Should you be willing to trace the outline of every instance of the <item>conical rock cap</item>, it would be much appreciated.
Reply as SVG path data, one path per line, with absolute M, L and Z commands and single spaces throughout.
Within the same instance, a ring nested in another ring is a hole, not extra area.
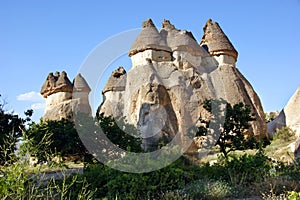
M 151 19 L 148 19 L 142 23 L 142 28 L 141 32 L 134 42 L 130 49 L 129 53 L 129 57 L 139 52 L 141 52 L 148 49 L 158 50 L 162 50 L 166 51 L 171 52 L 171 49 L 167 46 L 166 41 L 162 38 L 157 29 L 154 25 Z
M 202 37 L 202 40 L 200 44 L 202 46 L 206 46 L 210 55 L 214 56 L 223 55 L 228 55 L 234 57 L 237 61 L 238 53 L 230 41 L 221 28 L 218 23 L 213 21 L 210 18 L 206 23 L 204 27 L 203 26 L 204 33 Z
M 167 45 L 171 48 L 172 51 L 177 51 L 175 50 L 182 51 L 187 51 L 193 55 L 200 56 L 205 56 L 206 52 L 204 48 L 199 45 L 191 32 L 184 30 L 180 30 L 176 29 L 174 25 L 170 23 L 170 21 L 165 19 L 162 23 L 162 29 L 160 32 L 163 38 L 167 41 Z
M 74 78 L 73 83 L 73 92 L 88 92 L 88 94 L 91 90 L 88 84 L 85 79 L 84 79 L 80 73 Z

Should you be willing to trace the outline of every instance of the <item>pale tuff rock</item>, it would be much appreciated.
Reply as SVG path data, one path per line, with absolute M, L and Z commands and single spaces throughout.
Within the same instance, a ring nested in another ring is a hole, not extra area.
M 252 131 L 257 137 L 266 136 L 267 132 L 263 110 L 259 98 L 250 84 L 234 65 L 237 58 L 237 52 L 219 26 L 210 20 L 206 26 L 201 47 L 190 32 L 178 30 L 168 20 L 164 20 L 160 33 L 150 19 L 143 23 L 143 28 L 140 34 L 134 42 L 129 52 L 132 62 L 132 67 L 126 74 L 124 69 L 119 69 L 113 72 L 102 92 L 104 96 L 103 103 L 99 106 L 97 114 L 103 113 L 107 116 L 120 117 L 125 117 L 128 122 L 135 125 L 140 131 L 143 137 L 143 149 L 151 149 L 151 144 L 163 138 L 170 140 L 177 134 L 184 136 L 190 127 L 194 125 L 200 117 L 205 118 L 208 114 L 203 107 L 203 102 L 207 99 L 223 99 L 232 104 L 240 103 L 249 104 L 257 120 L 252 123 Z M 201 146 L 200 139 L 195 139 L 197 146 Z M 211 47 L 207 51 L 203 46 Z
M 73 92 L 84 92 L 89 93 L 91 90 L 85 79 L 84 79 L 80 73 L 74 78 L 73 83 Z
M 233 58 L 235 63 L 236 59 L 237 61 L 238 53 L 230 41 L 221 28 L 218 23 L 213 21 L 209 19 L 203 28 L 204 32 L 200 45 L 206 48 L 210 54 L 211 56 L 215 56 L 215 57 L 218 61 L 220 59 L 229 60 Z
M 97 109 L 97 114 L 103 113 L 107 113 L 108 115 L 112 115 L 113 117 L 118 118 L 122 116 L 123 115 L 124 103 L 124 94 L 127 77 L 126 71 L 123 67 L 119 67 L 117 70 L 113 71 L 105 86 L 102 91 L 103 99 L 105 99 L 106 100 L 102 102 L 101 106 Z M 102 108 L 101 113 L 99 110 L 100 107 Z
M 41 89 L 41 93 L 46 99 L 46 105 L 45 112 L 43 116 L 43 120 L 57 120 L 66 119 L 73 120 L 73 112 L 83 112 L 91 115 L 91 109 L 89 103 L 88 96 L 90 89 L 87 83 L 83 77 L 79 73 L 75 78 L 72 84 L 67 76 L 67 73 L 63 71 L 61 74 L 59 72 L 53 73 L 49 73 Z
M 295 158 L 300 158 L 300 85 L 293 95 L 290 99 L 287 104 L 279 114 L 274 120 L 268 123 L 268 131 L 270 136 L 271 136 L 275 133 L 277 128 L 279 129 L 286 126 L 290 128 L 294 131 L 295 131 L 296 135 L 297 138 L 295 143 L 294 154 Z
M 206 51 L 202 48 L 200 46 L 195 39 L 192 33 L 185 30 L 180 30 L 176 29 L 174 25 L 171 24 L 169 20 L 164 20 L 162 24 L 163 29 L 159 32 L 166 41 L 167 45 L 171 48 L 172 52 L 177 51 L 184 51 L 188 52 L 192 55 L 197 56 L 201 56 L 203 57 L 208 56 Z
M 57 92 L 67 92 L 72 93 L 72 84 L 68 78 L 66 72 L 64 71 L 61 72 L 63 73 L 56 72 L 55 74 L 51 73 L 49 73 L 46 80 L 42 86 L 40 93 L 46 98 L 48 96 Z
M 295 159 L 299 159 L 300 157 L 300 137 L 298 137 L 295 142 L 294 151 L 294 157 Z
M 274 120 L 268 123 L 268 131 L 271 136 L 275 133 L 277 128 L 281 128 L 282 127 L 287 126 L 296 132 L 296 136 L 300 138 L 300 85 L 293 95 L 290 99 L 287 104 L 279 114 Z
M 164 51 L 171 52 L 171 49 L 167 46 L 166 42 L 161 36 L 157 29 L 154 25 L 151 19 L 148 19 L 142 23 L 142 30 L 140 34 L 136 39 L 132 45 L 132 46 L 129 52 L 129 56 L 133 56 L 133 55 L 146 50 L 149 49 L 162 50 Z
M 122 67 L 120 66 L 117 70 L 113 71 L 112 74 L 108 80 L 102 92 L 104 95 L 106 92 L 113 91 L 123 91 L 125 90 L 126 78 L 126 70 Z

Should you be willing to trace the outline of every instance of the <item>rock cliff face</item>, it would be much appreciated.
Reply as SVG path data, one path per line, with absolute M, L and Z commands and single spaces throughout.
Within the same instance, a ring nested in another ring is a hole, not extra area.
M 294 152 L 295 158 L 300 158 L 300 85 L 294 94 L 290 99 L 287 104 L 279 114 L 274 120 L 268 123 L 268 131 L 271 136 L 275 133 L 277 128 L 280 128 L 286 126 L 290 128 L 296 132 L 296 136 L 297 138 L 295 144 Z
M 255 113 L 256 121 L 252 123 L 252 130 L 256 136 L 265 136 L 267 132 L 263 110 L 259 98 L 250 84 L 235 66 L 238 54 L 229 40 L 217 23 L 209 19 L 204 28 L 204 33 L 200 45 L 189 31 L 176 29 L 168 20 L 164 20 L 160 31 L 155 27 L 152 21 L 149 19 L 143 23 L 141 32 L 134 42 L 129 52 L 132 62 L 132 67 L 128 73 L 121 67 L 112 73 L 103 91 L 104 100 L 98 109 L 98 114 L 103 113 L 108 116 L 119 117 L 126 117 L 129 123 L 136 125 L 142 134 L 144 149 L 148 149 L 153 142 L 163 138 L 170 140 L 176 133 L 185 134 L 188 128 L 200 118 L 207 114 L 203 108 L 203 102 L 207 99 L 223 99 L 233 104 L 242 102 L 251 106 L 252 112 Z
M 300 138 L 300 85 L 294 94 L 290 99 L 287 104 L 279 114 L 274 120 L 268 123 L 268 131 L 270 135 L 273 135 L 276 131 L 277 128 L 280 128 L 284 126 L 287 126 L 293 130 L 296 131 L 296 136 Z
M 87 83 L 83 77 L 79 73 L 75 78 L 72 84 L 67 76 L 66 72 L 63 71 L 61 74 L 59 72 L 53 73 L 49 73 L 42 87 L 40 92 L 46 100 L 46 105 L 45 112 L 43 116 L 43 120 L 57 120 L 66 119 L 73 120 L 73 112 L 82 112 L 86 113 L 91 114 L 91 109 L 89 103 L 88 96 L 90 89 Z

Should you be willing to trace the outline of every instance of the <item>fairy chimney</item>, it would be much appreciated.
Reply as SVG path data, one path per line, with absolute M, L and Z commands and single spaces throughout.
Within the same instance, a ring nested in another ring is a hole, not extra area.
M 147 64 L 148 62 L 157 61 L 157 62 L 162 61 L 171 61 L 171 51 L 170 47 L 167 46 L 166 42 L 161 36 L 151 19 L 148 19 L 142 23 L 142 28 L 141 32 L 137 38 L 136 38 L 131 47 L 129 51 L 129 55 L 131 58 L 133 65 L 133 66 Z
M 88 95 L 90 91 L 90 89 L 87 83 L 81 75 L 77 75 L 73 82 L 70 81 L 65 71 L 60 72 L 62 73 L 57 72 L 53 73 L 49 73 L 43 85 L 42 85 L 40 93 L 46 100 L 46 106 L 45 111 L 43 116 L 43 120 L 60 120 L 63 118 L 72 120 L 74 110 L 76 112 L 78 111 L 87 113 L 91 113 L 91 110 L 88 99 Z
M 91 90 L 85 79 L 84 79 L 80 73 L 74 78 L 73 83 L 73 94 L 72 98 L 73 100 L 77 100 L 78 106 L 78 111 L 85 113 L 91 113 L 91 109 L 89 103 L 89 94 Z
M 203 28 L 204 33 L 200 44 L 202 47 L 206 48 L 210 55 L 215 57 L 214 58 L 219 62 L 219 64 L 225 63 L 226 64 L 233 64 L 237 61 L 238 53 L 230 41 L 221 28 L 218 23 L 213 21 L 209 19 Z
M 255 115 L 256 121 L 252 122 L 250 131 L 258 137 L 263 137 L 267 135 L 263 109 L 258 96 L 251 85 L 235 66 L 238 54 L 231 43 L 218 24 L 210 20 L 206 23 L 201 43 L 197 42 L 192 33 L 186 30 L 179 30 L 167 20 L 162 21 L 162 28 L 159 32 L 150 18 L 142 23 L 142 30 L 128 51 L 132 61 L 132 68 L 126 73 L 124 69 L 120 68 L 113 72 L 102 92 L 103 100 L 97 111 L 97 115 L 103 114 L 117 118 L 124 117 L 128 123 L 135 125 L 141 132 L 143 139 L 143 148 L 147 150 L 154 143 L 163 138 L 170 140 L 177 134 L 183 136 L 188 132 L 188 128 L 201 117 L 205 116 L 205 110 L 202 105 L 206 99 L 222 99 L 233 105 L 239 103 L 248 104 Z M 198 148 L 201 144 L 196 144 Z

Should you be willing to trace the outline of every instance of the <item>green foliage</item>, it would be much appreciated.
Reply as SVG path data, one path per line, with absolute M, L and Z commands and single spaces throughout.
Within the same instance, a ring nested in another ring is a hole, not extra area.
M 77 200 L 92 200 L 96 190 L 91 190 L 90 186 L 86 181 L 85 179 L 81 180 L 78 179 L 77 175 L 72 175 L 74 176 L 68 177 L 64 176 L 62 180 L 56 181 L 55 179 L 51 179 L 48 184 L 46 189 L 47 193 L 50 190 L 52 194 L 45 196 L 47 198 L 52 197 L 53 199 L 70 200 L 76 199 Z M 81 185 L 80 186 L 76 192 L 76 193 L 71 189 L 77 185 Z
M 117 197 L 120 199 L 162 199 L 167 192 L 179 190 L 181 188 L 186 184 L 199 178 L 198 175 L 198 167 L 185 165 L 181 159 L 167 167 L 153 172 L 136 174 L 118 171 L 101 164 L 92 164 L 87 166 L 84 171 L 85 172 L 81 177 L 81 179 L 85 179 L 90 185 L 92 189 L 97 189 L 94 198 L 102 198 L 113 199 Z M 75 191 L 82 186 L 78 185 L 76 188 L 72 188 L 72 191 Z
M 23 199 L 22 196 L 25 196 L 28 191 L 26 191 L 26 185 L 29 179 L 27 175 L 25 175 L 25 166 L 24 164 L 16 163 L 18 164 L 13 164 L 9 166 L 9 168 L 5 167 L 1 167 L 0 170 L 1 168 L 0 177 L 1 175 L 0 182 L 0 198 L 3 199 Z
M 274 120 L 278 115 L 276 112 L 272 112 L 268 113 L 265 113 L 265 119 L 266 123 L 268 123 Z
M 216 164 L 211 166 L 208 162 L 200 167 L 200 173 L 205 175 L 205 178 L 209 180 L 213 179 L 214 180 L 222 180 L 228 183 L 233 186 L 250 184 L 251 183 L 264 181 L 267 177 L 271 176 L 272 170 L 275 170 L 281 166 L 280 163 L 277 163 L 266 156 L 263 152 L 259 150 L 256 154 L 252 155 L 248 154 L 244 154 L 239 156 L 232 154 L 226 158 L 221 156 Z
M 118 146 L 118 147 L 131 152 L 142 152 L 141 143 L 142 143 L 141 138 L 138 137 L 136 128 L 132 125 L 128 124 L 124 119 L 125 118 L 115 119 L 111 118 L 113 117 L 107 117 L 102 114 L 97 116 L 98 122 L 98 124 L 101 128 L 103 132 L 111 142 Z
M 216 106 L 225 105 L 225 109 L 224 110 L 225 114 L 225 118 L 223 126 L 219 137 L 216 144 L 220 147 L 220 151 L 222 152 L 225 157 L 227 157 L 229 152 L 236 150 L 240 150 L 251 149 L 260 147 L 260 143 L 255 139 L 253 134 L 249 132 L 246 134 L 247 131 L 251 126 L 249 122 L 256 120 L 251 113 L 251 109 L 249 105 L 244 105 L 243 103 L 239 103 L 232 106 L 224 100 L 214 101 L 210 100 L 206 100 L 204 104 L 204 108 L 213 115 L 212 110 L 212 103 Z M 210 121 L 200 119 L 203 125 L 203 126 L 199 127 L 196 136 L 204 136 L 208 134 Z M 212 116 L 213 119 L 217 119 L 217 116 Z
M 242 156 L 230 155 L 229 159 L 223 159 L 223 163 L 224 167 L 226 170 L 225 175 L 226 173 L 226 180 L 230 182 L 232 186 L 243 185 L 248 183 L 259 182 L 264 181 L 270 174 L 272 169 L 276 170 L 275 169 L 275 163 L 269 158 L 261 151 L 258 151 L 255 155 L 243 154 Z
M 184 187 L 181 192 L 187 195 L 188 199 L 200 199 L 215 200 L 219 200 L 223 199 L 227 196 L 231 195 L 232 191 L 231 192 L 232 189 L 227 182 L 218 180 L 208 180 L 210 181 L 202 180 L 198 180 L 196 181 L 191 183 Z
M 295 131 L 294 131 L 288 127 L 283 127 L 280 129 L 276 129 L 276 131 L 273 137 L 273 140 L 282 140 L 286 142 L 290 141 L 294 141 L 296 138 L 295 139 L 296 134 Z
M 28 109 L 25 113 L 26 117 L 25 119 L 21 118 L 17 115 L 16 115 L 11 112 L 6 112 L 4 106 L 5 108 L 6 103 L 4 100 L 0 99 L 0 165 L 6 164 L 8 162 L 12 161 L 15 157 L 14 158 L 14 153 L 16 149 L 16 144 L 18 140 L 22 135 L 22 131 L 24 131 L 26 122 L 30 121 L 30 117 L 32 116 L 33 111 Z
M 64 119 L 59 121 L 40 121 L 40 123 L 31 123 L 28 128 L 24 137 L 26 139 L 25 144 L 27 143 L 28 148 L 27 148 L 31 156 L 37 157 L 39 161 L 47 161 L 49 156 L 56 156 L 54 155 L 64 156 L 70 154 L 76 154 L 85 155 L 87 152 L 78 135 L 73 122 L 68 120 Z
M 46 174 L 39 171 L 38 170 L 33 173 L 28 173 L 27 171 L 30 167 L 27 162 L 19 162 L 12 164 L 8 167 L 0 167 L 0 199 L 13 199 L 28 200 L 49 199 L 74 200 L 72 199 L 82 200 L 86 200 L 91 199 L 95 191 L 89 189 L 89 186 L 85 180 L 77 180 L 77 176 L 72 176 L 72 178 L 67 180 L 67 178 L 65 175 L 62 179 L 58 181 L 53 178 L 51 178 L 46 181 L 41 181 L 42 178 L 47 176 Z M 70 190 L 75 184 L 80 184 L 81 188 L 77 192 L 75 197 L 71 195 L 72 191 Z
M 289 196 L 287 197 L 291 200 L 300 200 L 300 192 L 291 191 L 290 193 L 289 191 Z
M 84 171 L 84 174 L 79 177 L 79 181 L 85 179 L 90 186 L 90 189 L 97 189 L 94 198 L 102 198 L 113 199 L 115 198 L 122 199 L 126 197 L 126 199 L 212 199 L 222 199 L 229 196 L 240 195 L 235 193 L 235 188 L 245 188 L 252 184 L 263 182 L 278 173 L 282 167 L 279 163 L 273 161 L 266 156 L 262 151 L 258 151 L 255 155 L 251 155 L 245 154 L 240 156 L 230 155 L 227 159 L 220 157 L 218 163 L 211 166 L 207 163 L 199 167 L 186 164 L 185 160 L 181 159 L 163 169 L 148 173 L 140 174 L 134 174 L 117 171 L 101 164 L 88 165 Z M 82 188 L 78 184 L 77 187 L 71 189 L 76 194 L 78 189 Z
M 233 197 L 249 197 L 253 195 L 257 196 L 261 195 L 265 198 L 278 197 L 285 197 L 289 195 L 288 199 L 300 199 L 299 187 L 300 175 L 299 166 L 295 164 L 290 166 L 279 162 L 274 161 L 267 157 L 261 149 L 255 155 L 244 154 L 239 156 L 232 154 L 219 158 L 217 163 L 213 165 L 206 163 L 200 166 L 194 166 L 182 157 L 175 162 L 164 168 L 153 172 L 136 174 L 118 171 L 101 164 L 87 164 L 82 175 L 65 176 L 59 180 L 51 178 L 46 181 L 41 178 L 48 176 L 38 169 L 32 170 L 27 159 L 23 160 L 11 156 L 15 146 L 11 146 L 10 153 L 3 154 L 6 160 L 13 160 L 15 163 L 7 162 L 5 166 L 0 166 L 0 199 L 60 199 L 65 200 L 78 199 L 221 199 Z M 31 119 L 29 117 L 32 111 L 27 112 L 28 118 L 22 119 L 17 116 L 11 125 L 11 116 L 3 111 L 2 102 L 0 108 L 1 130 L 8 130 L 15 134 L 14 138 L 23 137 L 22 152 L 29 152 L 33 155 L 40 156 L 40 160 L 47 159 L 47 155 L 53 156 L 54 151 L 62 155 L 79 151 L 86 153 L 85 149 L 80 150 L 79 139 L 73 123 L 64 120 L 57 122 L 50 121 L 30 124 L 26 132 L 24 124 Z M 93 133 L 99 130 L 99 123 L 103 131 L 112 142 L 124 149 L 136 152 L 141 152 L 141 143 L 140 138 L 125 133 L 136 133 L 134 127 L 127 125 L 123 119 L 119 120 L 100 116 L 99 121 L 91 119 L 87 128 Z M 240 105 L 229 108 L 230 112 L 226 117 L 231 116 L 225 121 L 229 127 L 223 130 L 235 130 L 223 133 L 229 134 L 245 131 L 246 123 L 251 117 L 241 117 L 246 120 L 241 124 L 238 117 L 232 115 L 250 115 L 250 112 L 244 110 L 246 106 Z M 279 140 L 289 140 L 292 134 L 289 129 L 281 129 L 274 137 Z M 256 146 L 255 142 L 241 137 L 247 141 L 241 146 L 237 145 L 232 149 Z M 1 146 L 10 147 L 9 140 L 4 139 Z M 207 131 L 207 127 L 201 127 L 197 130 Z M 7 131 L 2 131 L 1 136 L 6 135 Z M 230 137 L 231 144 L 235 143 L 234 139 Z M 208 111 L 212 108 L 207 104 Z M 232 147 L 226 146 L 227 151 Z M 166 153 L 171 156 L 171 151 Z M 19 129 L 15 129 L 17 124 Z M 6 127 L 15 127 L 10 129 Z
M 74 200 L 72 199 L 82 200 L 91 199 L 95 191 L 89 189 L 89 186 L 85 180 L 78 180 L 76 176 L 72 176 L 72 179 L 67 180 L 67 176 L 63 176 L 61 180 L 57 181 L 54 177 L 46 177 L 49 176 L 38 168 L 33 168 L 29 165 L 29 161 L 26 157 L 21 159 L 17 157 L 14 159 L 14 163 L 9 163 L 5 166 L 0 166 L 0 199 L 13 199 L 28 200 L 49 199 Z M 71 189 L 75 184 L 80 184 L 81 188 L 77 190 L 75 198 L 71 198 Z M 46 144 L 43 144 L 45 140 L 42 140 L 40 145 L 42 146 Z M 62 175 L 65 172 L 61 171 Z M 29 147 L 28 145 L 23 147 Z

